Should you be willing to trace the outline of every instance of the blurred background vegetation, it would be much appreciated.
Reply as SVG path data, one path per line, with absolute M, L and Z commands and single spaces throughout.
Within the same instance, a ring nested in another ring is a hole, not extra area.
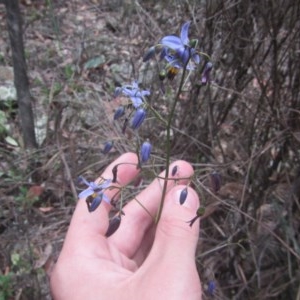
M 151 63 L 143 64 L 141 58 L 146 50 L 166 34 L 177 34 L 185 21 L 191 20 L 190 37 L 199 39 L 201 50 L 211 56 L 213 67 L 210 84 L 203 86 L 199 84 L 201 72 L 191 72 L 177 110 L 173 130 L 172 149 L 173 159 L 184 159 L 193 163 L 196 173 L 193 183 L 200 195 L 204 212 L 196 258 L 203 289 L 203 299 L 300 299 L 300 237 L 300 119 L 300 2 L 289 0 L 242 1 L 230 0 L 141 1 L 101 0 L 68 1 L 56 0 L 21 0 L 20 5 L 23 22 L 23 35 L 38 147 L 26 147 L 23 138 L 13 73 L 12 51 L 6 24 L 6 12 L 4 4 L 0 6 L 0 136 L 0 299 L 51 299 L 47 278 L 60 250 L 77 198 L 76 178 L 82 174 L 91 179 L 96 178 L 107 164 L 122 153 L 135 150 L 135 141 L 130 131 L 123 135 L 118 125 L 112 122 L 113 112 L 123 99 L 112 98 L 115 87 L 138 79 L 144 88 L 151 89 L 151 104 L 163 114 L 173 96 L 171 87 L 176 87 L 179 78 L 174 78 L 164 96 L 161 92 L 156 70 Z M 163 168 L 164 130 L 150 116 L 139 132 L 141 139 L 149 138 L 153 144 L 154 152 L 150 167 Z M 114 140 L 114 148 L 107 156 L 100 152 L 106 140 Z M 214 178 L 216 173 L 222 177 L 221 189 L 216 189 Z M 145 175 L 143 187 L 151 178 Z M 211 282 L 216 286 L 211 292 Z

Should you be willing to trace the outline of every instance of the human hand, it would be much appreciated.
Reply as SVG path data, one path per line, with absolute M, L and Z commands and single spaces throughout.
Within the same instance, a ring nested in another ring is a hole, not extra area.
M 186 186 L 188 179 L 179 179 L 176 185 L 175 180 L 169 180 L 167 193 L 160 221 L 155 225 L 152 216 L 156 215 L 161 200 L 163 180 L 157 178 L 144 190 L 136 197 L 140 203 L 134 200 L 128 203 L 123 209 L 125 214 L 117 231 L 110 237 L 105 237 L 109 221 L 109 212 L 112 206 L 104 202 L 92 213 L 88 212 L 84 198 L 78 201 L 61 253 L 51 276 L 51 289 L 55 300 L 97 299 L 153 299 L 157 300 L 162 299 L 201 299 L 201 287 L 194 259 L 199 232 L 199 226 L 198 219 L 191 228 L 186 222 L 193 218 L 199 205 L 198 196 L 192 188 L 188 187 L 188 196 L 183 205 L 179 204 L 180 193 Z M 128 184 L 139 172 L 135 165 L 138 163 L 136 153 L 126 153 L 108 166 L 102 175 L 104 179 L 112 178 L 112 170 L 114 165 L 122 163 L 118 168 L 117 180 L 120 187 Z M 191 165 L 184 161 L 178 161 L 170 165 L 170 171 L 176 165 L 178 169 L 174 178 L 188 178 L 194 173 Z M 111 199 L 117 193 L 117 189 L 110 189 L 104 193 Z

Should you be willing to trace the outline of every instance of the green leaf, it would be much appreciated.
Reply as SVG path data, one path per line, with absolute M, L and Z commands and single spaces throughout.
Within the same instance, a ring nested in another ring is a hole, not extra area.
M 85 70 L 90 69 L 96 68 L 105 63 L 105 58 L 102 54 L 101 56 L 92 58 L 87 61 L 84 65 L 84 68 Z
M 19 146 L 17 141 L 11 137 L 9 136 L 8 135 L 5 139 L 6 142 L 11 145 L 17 147 Z

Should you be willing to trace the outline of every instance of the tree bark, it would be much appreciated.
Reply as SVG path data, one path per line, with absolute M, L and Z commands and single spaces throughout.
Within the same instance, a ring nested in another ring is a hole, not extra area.
M 25 148 L 37 148 L 37 145 L 34 128 L 34 119 L 32 107 L 32 97 L 30 93 L 24 49 L 22 27 L 22 19 L 18 0 L 0 0 L 5 4 L 7 15 L 7 29 L 8 29 L 11 46 L 14 72 L 14 82 L 17 92 L 19 116 L 23 139 Z

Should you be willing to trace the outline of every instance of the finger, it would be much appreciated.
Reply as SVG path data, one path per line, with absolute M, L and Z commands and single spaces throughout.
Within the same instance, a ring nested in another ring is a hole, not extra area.
M 187 266 L 195 267 L 194 259 L 196 247 L 199 236 L 199 220 L 197 220 L 191 228 L 187 222 L 194 217 L 199 206 L 199 200 L 196 192 L 191 188 L 187 189 L 188 193 L 185 202 L 181 205 L 179 200 L 182 192 L 186 187 L 184 186 L 176 186 L 167 194 L 166 201 L 161 218 L 157 226 L 155 237 L 151 251 L 144 264 L 149 265 L 161 266 L 163 267 L 170 266 L 180 274 L 180 270 L 183 271 L 182 276 L 184 276 L 184 269 Z
M 88 211 L 85 199 L 79 199 L 74 213 L 71 222 L 67 235 L 65 243 L 65 247 L 70 246 L 71 249 L 79 249 L 83 248 L 86 252 L 87 246 L 92 248 L 92 243 L 99 249 L 99 237 L 103 237 L 105 241 L 104 235 L 108 227 L 108 214 L 112 206 L 103 201 L 97 209 L 91 213 Z M 117 172 L 117 183 L 111 184 L 114 186 L 123 186 L 127 184 L 135 178 L 139 171 L 137 168 L 138 159 L 136 153 L 125 153 L 107 167 L 99 179 L 101 178 L 108 179 L 112 179 L 113 175 L 112 171 L 114 166 L 118 165 Z M 113 199 L 116 194 L 118 193 L 119 189 L 108 189 L 104 192 L 109 199 Z
M 123 216 L 120 227 L 115 234 L 110 237 L 109 241 L 115 245 L 124 255 L 130 258 L 140 257 L 137 259 L 141 261 L 151 245 L 153 240 L 149 235 L 148 232 L 149 227 L 153 224 L 154 220 L 159 208 L 161 201 L 165 172 L 164 172 L 156 179 L 132 201 L 124 207 L 125 216 Z M 193 174 L 193 169 L 191 165 L 184 161 L 176 161 L 170 165 L 170 179 L 174 178 L 175 180 L 168 180 L 167 191 L 179 183 L 186 184 L 189 180 L 189 179 Z M 176 165 L 177 173 L 172 175 L 172 171 Z M 138 251 L 143 253 L 137 253 Z

